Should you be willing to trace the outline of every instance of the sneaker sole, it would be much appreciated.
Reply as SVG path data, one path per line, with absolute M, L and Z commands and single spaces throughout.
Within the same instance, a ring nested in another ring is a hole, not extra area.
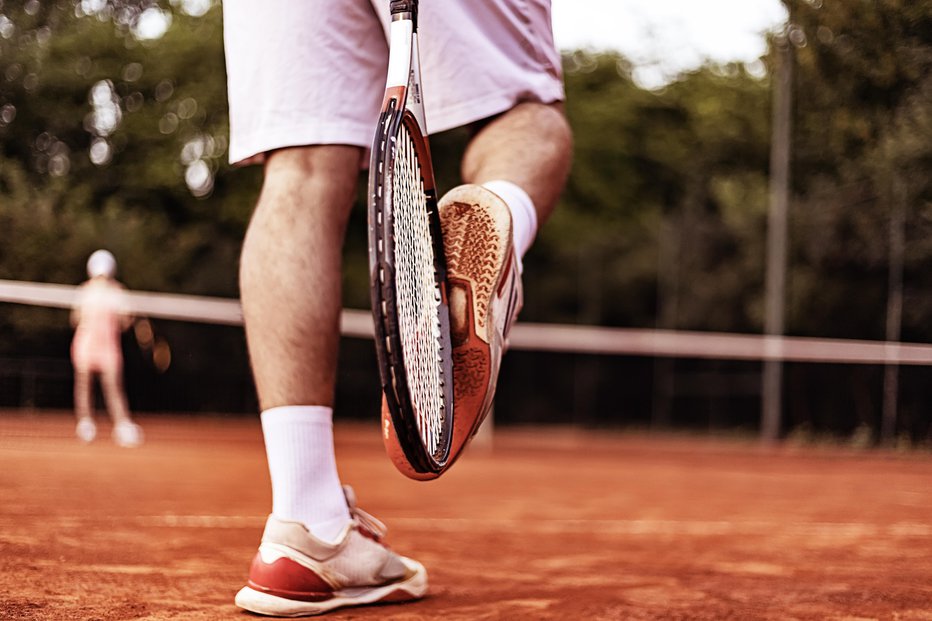
M 502 269 L 512 254 L 512 223 L 509 209 L 497 195 L 479 186 L 465 185 L 453 189 L 445 195 L 439 208 L 447 265 L 448 297 L 451 309 L 454 370 L 454 402 L 455 412 L 451 463 L 459 454 L 483 422 L 488 405 L 490 383 L 497 371 L 493 364 L 491 346 L 494 328 L 489 316 L 493 298 L 501 285 Z M 476 413 L 475 418 L 465 417 L 465 413 Z M 464 319 L 457 325 L 456 318 Z
M 489 320 L 490 307 L 502 284 L 501 266 L 512 259 L 512 223 L 509 209 L 497 195 L 479 186 L 463 184 L 443 196 L 439 208 L 447 270 L 447 295 L 450 308 L 454 379 L 454 421 L 450 457 L 442 471 L 435 473 L 420 473 L 413 470 L 400 446 L 384 398 L 382 408 L 382 435 L 387 454 L 397 469 L 409 478 L 422 481 L 436 479 L 454 463 L 483 422 L 491 399 L 490 382 L 498 371 L 494 364 L 491 345 L 495 328 Z
M 460 344 L 471 337 L 478 338 L 487 344 L 491 342 L 491 327 L 488 321 L 489 307 L 499 284 L 500 275 L 499 266 L 503 265 L 512 251 L 512 223 L 508 207 L 493 193 L 479 186 L 465 185 L 453 189 L 444 196 L 439 207 L 445 254 L 450 294 L 451 316 L 456 316 L 464 305 L 473 326 L 454 326 L 454 339 L 458 338 Z
M 380 603 L 403 603 L 423 598 L 427 591 L 427 583 L 426 570 L 419 564 L 408 564 L 415 572 L 404 581 L 376 587 L 363 587 L 349 588 L 337 591 L 328 599 L 314 602 L 293 600 L 262 592 L 247 586 L 242 588 L 235 597 L 235 605 L 253 613 L 269 616 L 290 617 L 316 616 L 338 608 L 368 605 Z

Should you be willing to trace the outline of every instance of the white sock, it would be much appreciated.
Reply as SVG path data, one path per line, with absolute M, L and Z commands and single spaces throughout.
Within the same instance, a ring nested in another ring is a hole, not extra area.
M 523 272 L 522 258 L 533 242 L 537 231 L 537 214 L 531 198 L 521 187 L 509 181 L 503 180 L 494 180 L 482 184 L 482 186 L 498 195 L 510 208 L 513 224 L 513 239 L 518 262 L 519 272 Z
M 260 414 L 272 486 L 273 505 L 272 512 L 279 519 L 303 522 L 316 538 L 333 543 L 342 530 L 351 520 L 337 471 L 333 441 L 332 408 L 321 406 L 284 406 L 269 409 Z

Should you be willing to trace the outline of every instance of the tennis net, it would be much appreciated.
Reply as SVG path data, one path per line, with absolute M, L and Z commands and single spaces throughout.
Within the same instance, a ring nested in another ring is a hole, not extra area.
M 893 366 L 903 377 L 896 390 L 905 394 L 900 408 L 907 411 L 899 427 L 920 438 L 929 433 L 926 383 L 932 356 L 931 344 L 784 336 L 529 323 L 517 323 L 512 332 L 497 404 L 498 410 L 515 411 L 498 419 L 517 422 L 550 421 L 606 425 L 618 420 L 635 424 L 755 428 L 760 399 L 760 367 L 765 360 L 785 362 L 786 430 L 802 426 L 818 427 L 820 403 L 834 399 L 832 410 L 841 410 L 836 427 L 847 410 L 848 428 L 879 427 L 883 375 Z M 233 299 L 135 291 L 128 293 L 133 314 L 170 322 L 177 341 L 191 340 L 190 346 L 222 338 L 242 341 L 236 333 L 243 320 L 239 302 Z M 351 361 L 340 380 L 353 386 L 374 385 L 374 363 L 367 358 L 370 347 L 357 341 L 373 336 L 369 310 L 342 310 L 343 359 Z M 0 280 L 0 302 L 69 309 L 75 296 L 76 286 Z M 211 364 L 218 383 L 250 384 L 243 351 L 225 362 L 237 369 L 221 369 L 224 363 Z M 201 332 L 221 330 L 212 337 L 191 338 L 194 329 L 175 327 L 175 323 L 202 324 Z M 67 360 L 42 362 L 56 370 L 44 374 L 61 378 L 67 376 Z M 0 359 L 0 393 L 4 392 L 3 376 L 15 373 L 16 362 Z M 33 378 L 19 383 L 35 384 L 43 366 L 32 359 Z M 253 409 L 254 396 L 227 409 Z M 572 412 L 563 421 L 550 410 Z M 554 392 L 563 395 L 546 404 Z M 343 386 L 347 394 L 359 391 Z

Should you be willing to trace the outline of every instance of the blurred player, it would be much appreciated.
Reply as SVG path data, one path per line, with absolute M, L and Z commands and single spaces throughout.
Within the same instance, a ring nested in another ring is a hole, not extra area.
M 99 376 L 109 414 L 113 422 L 112 440 L 117 444 L 126 447 L 137 447 L 143 442 L 142 429 L 131 420 L 123 385 L 123 360 L 120 335 L 132 322 L 123 285 L 115 280 L 116 264 L 114 256 L 106 250 L 97 250 L 88 258 L 87 269 L 89 279 L 79 287 L 70 320 L 75 329 L 71 352 L 75 373 L 74 382 L 75 413 L 77 418 L 76 435 L 82 442 L 91 442 L 96 438 L 97 430 L 94 418 L 93 378 Z
M 332 423 L 341 302 L 341 252 L 347 220 L 355 198 L 359 173 L 375 131 L 387 70 L 388 1 L 384 0 L 279 0 L 261 5 L 247 0 L 226 0 L 223 4 L 231 130 L 230 159 L 233 164 L 264 163 L 264 185 L 244 242 L 240 278 L 244 318 L 272 484 L 272 510 L 246 585 L 236 596 L 237 605 L 262 614 L 288 616 L 316 614 L 342 606 L 411 600 L 426 594 L 426 571 L 420 563 L 398 555 L 383 544 L 384 526 L 357 508 L 353 496 L 341 486 L 334 453 Z M 471 0 L 467 2 L 424 1 L 419 12 L 421 55 L 429 129 L 433 132 L 469 125 L 472 137 L 461 162 L 463 185 L 439 202 L 445 235 L 462 252 L 447 276 L 462 287 L 450 296 L 454 339 L 468 340 L 484 353 L 453 368 L 457 402 L 475 404 L 457 411 L 456 420 L 475 429 L 489 409 L 504 335 L 520 307 L 520 259 L 555 204 L 569 170 L 571 135 L 562 110 L 563 90 L 560 57 L 553 43 L 549 0 Z M 477 219 L 501 223 L 495 238 L 469 244 L 470 223 Z M 480 382 L 456 381 L 470 365 L 494 370 Z M 502 252 L 478 255 L 491 246 Z

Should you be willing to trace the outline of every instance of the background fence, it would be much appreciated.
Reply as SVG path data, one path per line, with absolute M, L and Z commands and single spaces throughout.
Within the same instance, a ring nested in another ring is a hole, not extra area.
M 750 432 L 760 431 L 762 362 L 773 359 L 785 363 L 784 412 L 780 433 L 854 435 L 865 441 L 880 436 L 884 370 L 892 366 L 898 370 L 900 398 L 894 430 L 901 440 L 926 441 L 930 431 L 928 365 L 932 364 L 932 345 L 906 343 L 563 325 L 518 323 L 511 335 L 511 351 L 504 360 L 495 416 L 500 423 L 570 423 L 589 426 L 644 426 Z M 256 412 L 256 403 L 241 329 L 242 317 L 237 300 L 131 291 L 131 306 L 137 315 L 153 318 L 156 333 L 171 346 L 171 365 L 163 372 L 153 366 L 128 333 L 125 340 L 127 386 L 134 409 L 156 411 Z M 67 408 L 71 406 L 71 369 L 67 354 L 68 331 L 63 331 L 61 355 L 0 358 L 0 407 Z M 377 411 L 379 401 L 369 311 L 345 309 L 342 316 L 342 364 L 337 393 L 338 417 L 369 418 Z M 0 281 L 0 302 L 66 310 L 72 304 L 74 286 Z

